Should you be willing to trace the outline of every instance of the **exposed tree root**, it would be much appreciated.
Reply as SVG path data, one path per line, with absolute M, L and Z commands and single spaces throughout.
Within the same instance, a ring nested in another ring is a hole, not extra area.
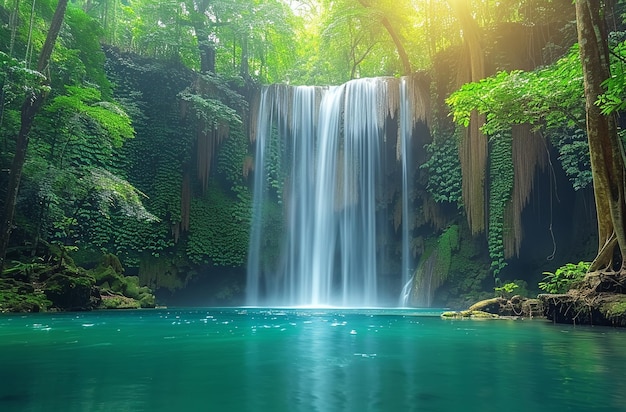
M 583 281 L 565 294 L 552 295 L 546 294 L 539 295 L 539 299 L 543 302 L 545 315 L 549 319 L 559 323 L 585 324 L 596 325 L 626 326 L 626 273 L 621 272 L 594 272 L 587 274 Z

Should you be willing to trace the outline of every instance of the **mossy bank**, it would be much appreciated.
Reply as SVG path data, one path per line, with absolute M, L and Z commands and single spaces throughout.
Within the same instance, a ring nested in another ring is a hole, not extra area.
M 626 285 L 626 276 L 620 272 L 606 273 L 594 272 L 586 275 L 583 280 L 574 285 L 567 293 L 557 294 L 541 294 L 538 298 L 542 301 L 547 318 L 558 323 L 601 325 L 626 327 Z
M 46 262 L 36 261 L 29 263 L 16 262 L 5 270 L 0 278 L 0 312 L 82 311 L 101 309 L 124 309 L 153 308 L 156 304 L 154 295 L 148 287 L 139 285 L 139 279 L 135 276 L 124 276 L 122 265 L 114 255 L 105 254 L 95 268 L 88 270 L 77 266 L 67 257 Z

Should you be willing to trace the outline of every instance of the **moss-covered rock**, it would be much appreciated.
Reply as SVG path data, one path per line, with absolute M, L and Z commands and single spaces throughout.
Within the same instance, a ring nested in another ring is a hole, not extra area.
M 99 266 L 92 270 L 91 273 L 95 280 L 97 286 L 117 291 L 121 291 L 125 286 L 126 282 L 123 275 L 118 273 L 110 267 L 105 267 Z
M 36 290 L 32 283 L 28 283 L 11 278 L 0 278 L 0 312 L 36 312 L 45 311 L 50 307 L 52 303 L 41 290 Z
M 622 326 L 626 326 L 626 295 L 619 294 L 621 295 L 614 295 L 611 299 L 606 301 L 601 305 L 600 310 L 605 316 L 608 321 L 613 325 Z
M 95 285 L 101 290 L 103 299 L 101 307 L 107 309 L 152 308 L 156 307 L 156 300 L 151 289 L 146 286 L 141 286 L 139 277 L 135 276 L 125 276 L 123 273 L 123 268 L 118 258 L 111 254 L 105 254 L 102 259 L 100 265 L 90 271 L 95 280 Z
M 52 302 L 52 306 L 62 310 L 91 310 L 98 306 L 100 302 L 100 298 L 98 293 L 95 289 L 95 279 L 85 273 L 73 273 L 70 271 L 54 273 L 51 277 L 46 280 L 43 286 L 43 291 L 47 298 Z
M 149 287 L 140 285 L 138 276 L 124 276 L 122 266 L 115 255 L 107 254 L 102 257 L 101 263 L 94 269 L 87 271 L 74 265 L 71 259 L 58 260 L 52 264 L 16 262 L 3 272 L 0 278 L 0 312 L 34 312 L 50 310 L 88 310 L 100 308 L 112 309 L 127 308 L 152 308 L 156 306 L 155 297 Z
M 139 285 L 139 278 L 136 276 L 125 276 L 125 282 L 122 286 L 122 291 L 125 296 L 135 299 L 139 299 L 142 293 L 142 289 Z
M 155 296 L 151 293 L 147 293 L 139 298 L 139 304 L 141 308 L 155 308 L 156 306 L 156 301 Z

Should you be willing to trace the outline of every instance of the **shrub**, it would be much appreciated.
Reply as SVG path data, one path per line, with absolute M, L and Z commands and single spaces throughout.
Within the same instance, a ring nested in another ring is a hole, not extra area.
M 557 269 L 554 273 L 548 272 L 544 272 L 544 280 L 538 284 L 540 289 L 552 294 L 566 293 L 572 286 L 576 282 L 582 279 L 588 271 L 591 262 L 582 262 L 582 261 L 577 264 L 572 263 L 568 263 Z

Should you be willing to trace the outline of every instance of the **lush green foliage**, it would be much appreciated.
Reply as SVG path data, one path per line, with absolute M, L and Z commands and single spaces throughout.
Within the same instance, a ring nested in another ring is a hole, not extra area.
M 142 199 L 148 210 L 160 220 L 149 224 L 132 221 L 122 215 L 112 219 L 100 221 L 96 230 L 90 232 L 90 236 L 98 236 L 92 242 L 115 253 L 122 258 L 127 266 L 139 266 L 141 256 L 145 253 L 156 256 L 164 256 L 175 244 L 171 228 L 181 222 L 181 190 L 183 179 L 183 164 L 188 164 L 191 157 L 190 150 L 193 144 L 193 130 L 183 124 L 179 116 L 179 101 L 177 95 L 190 84 L 190 79 L 184 71 L 178 75 L 166 65 L 136 63 L 122 55 L 109 51 L 108 75 L 116 84 L 115 97 L 120 100 L 132 115 L 137 137 L 127 143 L 118 151 L 117 156 L 126 176 L 149 198 Z M 162 87 L 154 87 L 155 83 Z
M 195 119 L 203 122 L 206 128 L 208 126 L 213 127 L 217 122 L 224 121 L 234 121 L 241 124 L 241 120 L 235 110 L 222 103 L 220 100 L 209 98 L 208 99 L 198 94 L 193 94 L 186 90 L 179 94 L 179 97 L 182 101 L 190 103 Z
M 45 76 L 38 72 L 25 67 L 23 62 L 13 57 L 0 50 L 0 82 L 3 86 L 3 104 L 10 107 L 14 103 L 21 103 L 24 96 L 24 89 L 31 89 L 40 87 L 44 87 Z
M 590 186 L 592 182 L 592 177 L 589 150 L 586 131 L 578 128 L 573 128 L 569 129 L 556 129 L 551 132 L 551 138 L 559 152 L 559 160 L 574 189 L 577 190 Z
M 506 297 L 510 297 L 513 292 L 520 287 L 519 286 L 518 284 L 514 282 L 508 282 L 508 283 L 501 285 L 503 286 L 495 287 L 494 290 L 499 296 Z
M 439 299 L 441 299 L 456 307 L 468 307 L 477 301 L 488 298 L 493 297 L 493 282 L 489 275 L 489 259 L 484 252 L 483 240 L 472 236 L 469 231 L 466 225 L 459 227 L 459 238 L 458 249 L 454 253 L 451 260 L 446 283 L 442 286 L 438 292 Z
M 93 122 L 95 127 L 100 127 L 110 140 L 110 144 L 116 147 L 120 147 L 124 140 L 134 136 L 134 130 L 131 125 L 131 121 L 127 114 L 115 103 L 101 100 L 101 94 L 99 90 L 91 87 L 66 86 L 66 94 L 57 96 L 45 107 L 56 124 L 65 124 L 67 128 L 78 127 L 89 127 L 84 125 L 73 125 L 81 121 L 88 123 Z
M 316 84 L 339 83 L 353 78 L 362 77 L 400 74 L 403 70 L 397 46 L 385 26 L 385 20 L 395 30 L 395 34 L 403 46 L 414 69 L 428 69 L 435 55 L 452 45 L 461 43 L 461 29 L 447 1 L 417 0 L 387 0 L 369 1 L 341 0 L 322 0 L 317 2 L 299 1 L 290 2 L 299 6 L 297 16 L 303 20 L 297 30 L 296 46 L 288 50 L 298 54 L 289 78 L 297 83 Z M 532 26 L 555 22 L 572 16 L 573 8 L 569 0 L 553 0 L 542 2 L 531 0 L 489 0 L 477 2 L 467 2 L 478 25 L 493 33 L 496 39 L 511 29 L 505 25 Z
M 626 42 L 624 39 L 626 33 L 622 32 L 612 32 L 610 40 L 613 45 L 612 50 L 612 64 L 611 68 L 612 76 L 606 80 L 603 85 L 606 89 L 606 93 L 600 96 L 596 103 L 601 107 L 604 114 L 610 114 L 622 111 L 626 108 Z
M 512 124 L 529 124 L 544 127 L 549 130 L 553 128 L 583 126 L 585 113 L 582 80 L 582 69 L 579 61 L 578 46 L 572 48 L 568 55 L 551 66 L 531 71 L 520 71 L 502 72 L 477 82 L 465 84 L 447 99 L 456 122 L 465 126 L 469 125 L 470 115 L 473 110 L 486 115 L 486 121 L 482 128 L 485 133 L 490 135 L 509 130 Z
M 548 272 L 544 272 L 545 279 L 538 284 L 539 288 L 549 293 L 555 294 L 564 293 L 568 291 L 574 283 L 582 279 L 588 271 L 591 262 L 582 262 L 582 261 L 576 264 L 572 263 L 568 263 L 558 268 L 554 273 Z
M 94 229 L 111 224 L 109 220 L 122 216 L 142 220 L 142 224 L 155 218 L 142 204 L 143 195 L 124 178 L 117 156 L 122 145 L 135 134 L 130 118 L 121 107 L 111 99 L 110 84 L 104 69 L 104 56 L 99 43 L 100 25 L 78 8 L 70 6 L 47 73 L 51 76 L 50 87 L 46 86 L 49 98 L 37 117 L 30 135 L 30 143 L 21 181 L 15 220 L 14 242 L 32 245 L 34 254 L 45 245 L 53 245 L 66 255 L 79 246 L 92 245 L 87 235 Z M 2 169 L 7 169 L 12 157 L 14 138 L 20 126 L 20 106 L 27 90 L 43 86 L 44 76 L 27 68 L 41 43 L 54 8 L 54 2 L 41 1 L 32 17 L 33 33 L 23 32 L 17 28 L 10 48 L 15 56 L 24 55 L 25 61 L 15 59 L 4 53 L 0 53 L 0 79 L 2 83 L 1 148 Z M 26 8 L 15 9 L 17 21 L 30 21 L 31 13 L 30 5 Z M 0 35 L 0 42 L 7 45 L 7 38 Z
M 389 32 L 391 28 L 413 67 L 420 69 L 428 68 L 435 53 L 461 41 L 460 28 L 447 1 L 417 0 L 380 0 L 376 1 L 332 0 L 305 1 L 297 0 L 196 0 L 174 1 L 136 0 L 129 2 L 120 0 L 74 1 L 103 24 L 102 37 L 106 43 L 143 55 L 181 63 L 190 68 L 201 68 L 202 52 L 213 54 L 215 71 L 227 77 L 253 78 L 263 82 L 290 82 L 298 84 L 318 84 L 339 83 L 357 77 L 401 74 L 404 70 L 399 58 L 398 46 Z M 488 0 L 469 4 L 479 26 L 491 29 L 510 24 L 527 27 L 552 23 L 571 17 L 571 11 L 564 12 L 569 0 L 552 0 L 544 2 L 533 0 Z
M 71 48 L 65 48 L 57 44 L 58 50 L 51 69 L 55 72 L 55 82 L 52 86 L 61 89 L 66 85 L 81 84 L 97 89 L 101 97 L 97 97 L 102 101 L 111 102 L 111 84 L 104 71 L 105 57 L 102 52 L 100 40 L 103 34 L 103 28 L 99 21 L 89 16 L 79 8 L 69 7 L 66 13 L 65 23 L 68 30 L 63 37 L 66 44 L 71 44 Z
M 128 177 L 150 197 L 144 203 L 161 221 L 140 227 L 125 220 L 103 230 L 107 235 L 102 245 L 110 247 L 130 265 L 140 266 L 148 253 L 166 262 L 166 267 L 175 260 L 178 267 L 209 264 L 217 266 L 240 266 L 246 261 L 251 201 L 251 195 L 243 176 L 244 161 L 248 154 L 247 138 L 244 132 L 242 118 L 246 105 L 242 96 L 233 91 L 221 76 L 212 74 L 197 75 L 187 71 L 173 71 L 171 66 L 131 62 L 122 55 L 110 50 L 110 76 L 119 84 L 116 94 L 122 102 L 135 102 L 130 111 L 136 120 L 137 137 L 124 146 L 121 154 L 128 165 Z M 216 144 L 208 187 L 204 188 L 199 181 L 197 166 L 196 137 L 200 134 L 210 135 L 218 125 L 227 125 L 227 136 L 222 143 Z M 188 212 L 184 212 L 181 190 L 189 190 L 190 207 Z M 183 213 L 188 213 L 188 230 L 183 222 Z M 156 90 L 153 84 L 158 84 L 162 87 Z M 141 232 L 140 238 L 132 235 Z
M 126 50 L 143 55 L 181 63 L 190 68 L 197 69 L 201 67 L 201 54 L 211 49 L 215 71 L 227 77 L 252 77 L 265 81 L 275 81 L 284 79 L 287 70 L 293 65 L 293 53 L 288 52 L 293 46 L 295 18 L 291 10 L 282 0 L 232 0 L 210 1 L 205 0 L 169 1 L 141 0 L 129 2 L 118 0 L 107 0 L 94 7 L 91 1 L 79 1 L 90 14 L 104 23 L 106 42 Z
M 585 135 L 580 131 L 584 129 L 584 104 L 582 82 L 582 76 L 577 47 L 573 47 L 569 54 L 553 65 L 530 72 L 516 71 L 508 73 L 502 72 L 476 83 L 468 83 L 450 96 L 447 100 L 456 121 L 463 125 L 468 125 L 471 111 L 476 110 L 487 116 L 482 130 L 490 136 L 509 131 L 512 125 L 528 123 L 545 132 L 559 151 L 559 158 L 575 189 L 583 188 L 590 183 L 589 155 Z

